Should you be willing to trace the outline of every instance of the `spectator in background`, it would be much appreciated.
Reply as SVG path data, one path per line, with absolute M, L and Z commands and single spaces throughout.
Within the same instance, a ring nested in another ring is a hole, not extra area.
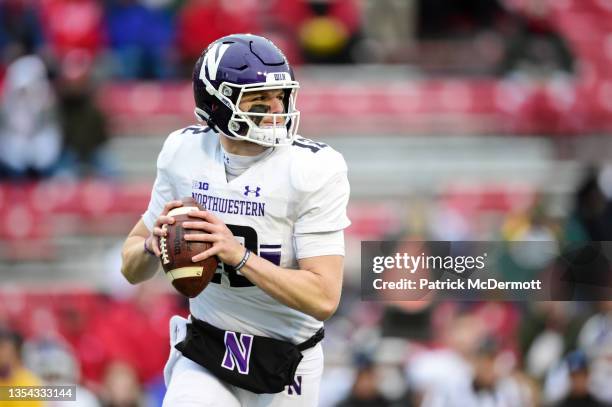
M 485 332 L 482 322 L 473 316 L 466 314 L 451 318 L 445 323 L 439 326 L 436 331 L 440 336 L 438 346 L 418 352 L 410 359 L 410 363 L 406 367 L 406 374 L 418 406 L 431 393 L 435 393 L 438 389 L 459 387 L 469 381 L 470 371 L 469 359 L 474 354 L 477 344 L 481 342 Z
M 236 32 L 257 34 L 261 32 L 261 26 L 258 19 L 261 9 L 259 2 L 252 0 L 235 0 L 231 1 L 209 0 L 188 0 L 178 17 L 177 42 L 180 54 L 181 70 L 185 77 L 191 74 L 194 62 L 200 56 L 202 49 L 202 44 L 209 44 L 219 38 Z
M 519 350 L 524 359 L 524 365 L 527 372 L 532 377 L 539 380 L 543 378 L 549 370 L 560 363 L 564 354 L 576 346 L 577 338 L 583 319 L 570 302 L 543 301 L 530 303 L 528 308 L 522 313 L 521 322 L 517 335 L 519 340 Z
M 40 17 L 34 4 L 27 0 L 5 0 L 0 2 L 0 49 L 2 53 L 0 56 L 0 65 L 4 65 L 20 56 L 33 53 L 41 48 L 44 42 L 43 34 L 40 22 Z
M 528 281 L 552 266 L 560 251 L 559 243 L 560 235 L 560 228 L 556 219 L 548 215 L 547 204 L 541 197 L 537 197 L 531 206 L 516 213 L 510 213 L 505 219 L 501 229 L 501 237 L 504 243 L 501 247 L 497 268 L 500 275 L 509 280 L 518 281 Z
M 560 72 L 571 73 L 573 69 L 573 57 L 567 45 L 559 33 L 552 16 L 552 7 L 549 0 L 537 0 L 517 1 L 507 0 L 503 2 L 512 15 L 512 23 L 507 25 L 506 35 L 508 39 L 508 45 L 505 58 L 501 65 L 500 70 L 502 74 L 520 74 L 544 78 L 548 78 Z
M 362 14 L 359 1 L 353 0 L 299 0 L 293 1 L 273 0 L 271 8 L 271 15 L 278 16 L 274 23 L 298 44 L 301 50 L 303 61 L 307 63 L 322 63 L 331 64 L 356 62 L 360 59 L 358 49 L 362 39 Z
M 100 314 L 106 315 L 113 305 L 96 299 L 92 301 L 85 297 L 67 296 L 57 303 L 57 314 L 59 331 L 61 335 L 80 362 L 81 381 L 88 387 L 97 390 L 102 380 L 103 373 L 110 356 L 105 342 L 94 328 L 94 322 Z
M 438 387 L 434 387 L 425 397 L 422 407 L 462 407 L 466 406 L 479 407 L 528 407 L 538 405 L 535 392 L 529 383 L 518 377 L 500 369 L 498 361 L 500 350 L 496 342 L 490 338 L 484 338 L 477 346 L 475 353 L 469 359 L 471 366 L 470 373 L 466 379 L 454 382 L 447 382 Z
M 0 386 L 37 386 L 41 384 L 40 380 L 29 370 L 23 366 L 21 357 L 23 340 L 21 336 L 16 332 L 0 327 Z M 4 401 L 0 400 L 0 407 L 36 407 L 45 405 L 40 401 Z
M 115 72 L 118 77 L 125 79 L 162 79 L 174 77 L 174 66 L 176 58 L 173 52 L 173 46 L 175 39 L 174 6 L 172 1 L 164 0 L 140 2 L 136 0 L 109 0 L 107 7 L 107 23 L 110 45 L 115 61 Z M 207 25 L 209 21 L 201 20 L 200 24 Z
M 46 402 L 45 407 L 99 407 L 100 404 L 95 396 L 87 389 L 79 385 L 79 364 L 72 352 L 65 346 L 55 342 L 47 340 L 27 343 L 24 348 L 24 356 L 26 365 L 40 377 L 46 385 L 62 386 L 63 385 L 76 385 L 76 401 L 54 401 Z
M 609 290 L 612 285 L 610 270 L 610 259 L 606 252 L 610 251 L 609 241 L 612 240 L 612 202 L 609 197 L 609 188 L 606 172 L 599 173 L 592 167 L 587 171 L 587 175 L 578 188 L 574 198 L 574 207 L 566 223 L 564 232 L 566 245 L 558 262 L 558 269 L 560 278 L 556 280 L 558 286 L 555 290 L 560 299 L 581 299 L 592 300 L 609 298 Z
M 0 109 L 0 178 L 22 179 L 27 178 L 37 178 L 51 175 L 56 169 L 61 151 L 62 138 L 57 120 L 55 95 L 47 77 L 47 71 L 43 62 L 39 57 L 31 55 L 19 58 L 8 67 Z
M 109 135 L 106 117 L 96 104 L 95 97 L 95 92 L 91 77 L 92 59 L 89 54 L 75 52 L 65 57 L 62 63 L 58 83 L 59 109 L 59 117 L 64 139 L 64 148 L 62 160 L 62 165 L 81 177 L 93 175 L 98 176 L 110 176 L 114 174 L 113 166 L 105 148 Z
M 498 1 L 494 0 L 456 0 L 452 1 L 442 0 L 419 0 L 417 8 L 419 22 L 417 32 L 420 39 L 452 39 L 470 37 L 480 31 L 493 27 L 504 12 Z
M 589 385 L 589 365 L 586 355 L 580 351 L 575 351 L 567 355 L 566 362 L 570 377 L 570 383 L 569 394 L 559 403 L 555 405 L 558 407 L 603 407 L 606 405 L 598 401 L 590 394 Z
M 178 309 L 177 296 L 165 296 L 161 294 L 165 288 L 159 281 L 152 280 L 135 288 L 131 296 L 123 299 L 110 299 L 103 314 L 95 315 L 87 329 L 103 344 L 105 357 L 103 362 L 107 367 L 112 360 L 120 360 L 131 365 L 139 381 L 147 386 L 154 384 L 161 376 L 163 368 L 168 356 L 168 344 L 169 338 L 168 321 L 173 314 L 178 313 L 184 314 L 184 310 Z
M 612 240 L 612 203 L 606 195 L 598 178 L 598 174 L 596 169 L 590 168 L 581 184 L 578 187 L 574 197 L 574 208 L 567 222 L 565 230 L 565 239 L 570 242 L 593 241 L 608 241 Z
M 358 355 L 355 362 L 357 370 L 353 385 L 350 393 L 347 398 L 339 403 L 336 407 L 384 407 L 391 406 L 391 402 L 381 393 L 378 387 L 379 378 L 376 370 L 376 366 L 370 356 L 364 355 Z
M 612 405 L 612 388 L 610 385 L 610 378 L 612 378 L 612 301 L 600 301 L 598 304 L 598 312 L 586 321 L 578 337 L 578 342 L 581 350 L 589 357 L 590 362 L 589 372 L 592 394 L 600 400 Z
M 415 45 L 416 26 L 417 0 L 365 0 L 364 5 L 365 33 L 367 38 L 374 42 L 368 47 L 368 51 L 377 62 L 392 63 L 404 62 L 413 51 Z
M 101 393 L 102 407 L 143 407 L 147 405 L 138 380 L 135 370 L 130 364 L 118 360 L 109 364 L 105 372 L 103 386 Z
M 71 52 L 76 50 L 88 52 L 93 58 L 99 54 L 106 42 L 103 16 L 104 11 L 100 2 L 96 0 L 41 0 L 40 3 L 44 30 L 52 52 L 57 60 L 61 60 Z

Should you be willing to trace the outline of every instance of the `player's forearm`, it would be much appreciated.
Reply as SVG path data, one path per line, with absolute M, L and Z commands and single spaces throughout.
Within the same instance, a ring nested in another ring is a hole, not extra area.
M 337 308 L 340 295 L 336 290 L 327 286 L 320 275 L 307 270 L 298 270 L 282 268 L 258 256 L 251 255 L 246 265 L 241 269 L 241 273 L 265 292 L 283 304 L 312 316 L 317 319 L 322 321 L 331 317 Z
M 144 251 L 144 238 L 140 236 L 133 236 L 128 238 L 124 244 L 122 252 L 122 266 L 121 271 L 125 278 L 132 284 L 136 284 L 149 279 L 154 276 L 158 269 L 160 264 L 158 258 Z

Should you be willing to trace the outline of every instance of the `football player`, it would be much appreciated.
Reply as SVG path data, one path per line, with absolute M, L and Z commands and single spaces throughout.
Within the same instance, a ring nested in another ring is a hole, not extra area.
M 299 85 L 284 54 L 268 39 L 250 34 L 238 34 L 222 38 L 209 45 L 195 64 L 193 79 L 196 118 L 202 123 L 175 131 L 165 141 L 157 161 L 157 174 L 148 208 L 124 242 L 122 274 L 133 284 L 152 278 L 159 267 L 158 238 L 166 234 L 162 225 L 174 223 L 168 212 L 181 205 L 180 197 L 192 196 L 206 210 L 190 212 L 193 221 L 183 226 L 199 231 L 184 238 L 212 243 L 212 247 L 194 257 L 193 262 L 215 255 L 220 261 L 216 274 L 206 289 L 190 301 L 190 320 L 174 316 L 171 321 L 171 353 L 164 372 L 167 388 L 164 406 L 316 406 L 323 365 L 323 355 L 320 342 L 323 336 L 323 322 L 335 313 L 341 294 L 344 250 L 343 231 L 350 223 L 345 212 L 350 192 L 344 158 L 330 146 L 297 136 L 300 114 L 295 105 Z

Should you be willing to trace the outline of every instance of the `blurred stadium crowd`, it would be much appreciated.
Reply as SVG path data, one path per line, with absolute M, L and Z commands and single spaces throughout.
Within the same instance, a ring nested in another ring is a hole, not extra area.
M 349 210 L 353 224 L 347 232 L 347 266 L 341 308 L 326 325 L 326 367 L 321 392 L 321 406 L 594 406 L 612 404 L 612 302 L 361 302 L 359 245 L 362 240 L 539 240 L 561 245 L 571 241 L 612 241 L 612 0 L 2 0 L 0 10 L 0 384 L 79 383 L 78 406 L 160 406 L 164 391 L 162 368 L 168 353 L 168 318 L 175 313 L 186 314 L 187 305 L 162 278 L 133 288 L 120 279 L 118 245 L 146 206 L 154 173 L 155 156 L 168 130 L 193 123 L 190 78 L 193 63 L 206 44 L 225 34 L 248 31 L 271 37 L 286 53 L 302 85 L 297 107 L 303 112 L 302 135 L 328 141 L 347 158 L 353 195 Z M 525 272 L 523 259 L 508 257 L 514 272 Z
M 200 54 L 203 46 L 224 35 L 237 32 L 262 33 L 280 44 L 293 64 L 308 63 L 416 63 L 438 72 L 448 72 L 456 69 L 474 74 L 503 73 L 528 63 L 542 71 L 557 69 L 572 71 L 571 53 L 559 31 L 556 16 L 559 6 L 549 2 L 519 0 L 479 1 L 394 1 L 348 0 L 322 1 L 237 0 L 232 2 L 211 0 L 5 0 L 0 8 L 2 61 L 5 65 L 17 56 L 26 53 L 39 53 L 56 71 L 67 57 L 76 58 L 76 54 L 94 61 L 100 75 L 121 79 L 170 79 L 190 74 L 193 62 Z M 435 41 L 442 38 L 471 41 L 449 45 Z M 476 62 L 469 57 L 474 51 L 480 59 Z M 560 7 L 568 7 L 565 1 Z

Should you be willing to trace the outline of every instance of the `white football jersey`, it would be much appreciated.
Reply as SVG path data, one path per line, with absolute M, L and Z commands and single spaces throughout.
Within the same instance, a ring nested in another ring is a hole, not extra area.
M 254 253 L 284 268 L 297 268 L 294 234 L 302 234 L 341 231 L 350 224 L 346 214 L 349 192 L 346 164 L 341 154 L 325 144 L 298 137 L 292 146 L 278 148 L 254 164 L 241 175 L 231 181 L 227 182 L 221 147 L 218 134 L 204 126 L 192 126 L 174 132 L 166 139 L 157 163 L 157 175 L 148 209 L 142 217 L 149 231 L 168 201 L 191 196 L 201 205 L 225 222 L 237 239 Z M 212 281 L 200 295 L 190 300 L 190 310 L 194 317 L 206 321 L 219 328 L 280 339 L 298 343 L 305 341 L 322 326 L 321 322 L 310 316 L 281 304 L 253 284 L 230 266 L 220 264 Z M 316 255 L 344 255 L 335 248 Z

